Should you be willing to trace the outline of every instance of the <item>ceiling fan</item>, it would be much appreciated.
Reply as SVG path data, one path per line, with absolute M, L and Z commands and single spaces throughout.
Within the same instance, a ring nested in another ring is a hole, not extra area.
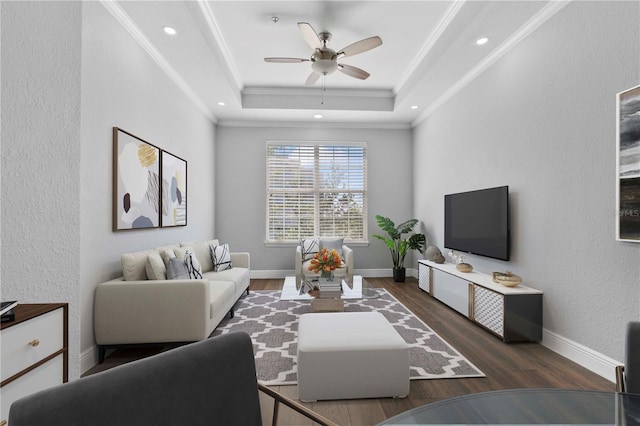
M 351 44 L 337 52 L 327 47 L 332 35 L 328 32 L 322 32 L 318 34 L 309 23 L 299 21 L 298 26 L 304 39 L 310 47 L 314 50 L 310 58 L 268 57 L 264 58 L 265 62 L 284 63 L 288 63 L 311 62 L 312 71 L 305 83 L 310 86 L 317 82 L 320 77 L 333 73 L 337 69 L 347 75 L 358 79 L 365 80 L 371 75 L 362 69 L 349 65 L 336 62 L 341 58 L 355 55 L 372 49 L 381 45 L 382 41 L 380 37 L 376 36 L 364 39 Z

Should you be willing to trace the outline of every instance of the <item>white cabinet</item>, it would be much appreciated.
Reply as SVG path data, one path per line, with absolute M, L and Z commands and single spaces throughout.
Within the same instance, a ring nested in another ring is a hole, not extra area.
M 432 283 L 433 295 L 439 300 L 460 313 L 468 317 L 470 312 L 469 307 L 469 283 L 455 276 L 434 268 L 432 271 Z
M 434 297 L 498 336 L 506 342 L 517 341 L 540 341 L 542 337 L 542 292 L 538 290 L 522 285 L 510 288 L 494 282 L 489 275 L 474 271 L 467 273 L 459 272 L 455 265 L 449 263 L 439 264 L 424 260 L 419 260 L 419 287 Z
M 1 413 L 0 421 L 8 419 L 9 410 L 12 402 L 22 397 L 58 384 L 68 381 L 68 304 L 21 304 L 14 308 L 15 320 L 1 325 L 0 344 L 0 350 L 2 362 L 0 367 L 1 381 L 0 387 Z

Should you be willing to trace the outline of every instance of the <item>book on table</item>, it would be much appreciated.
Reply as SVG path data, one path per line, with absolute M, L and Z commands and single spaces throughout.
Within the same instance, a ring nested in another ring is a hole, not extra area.
M 0 302 L 1 303 L 0 310 L 0 315 L 5 315 L 3 314 L 7 313 L 13 309 L 19 303 L 16 301 L 7 301 L 5 302 Z
M 6 302 L 1 302 L 0 311 L 0 322 L 4 323 L 5 322 L 13 321 L 15 319 L 15 315 L 13 309 L 17 306 L 18 302 L 16 301 L 8 301 Z
M 337 298 L 341 297 L 342 293 L 341 283 L 337 281 L 335 282 L 328 282 L 320 281 L 318 286 L 319 288 L 319 298 Z

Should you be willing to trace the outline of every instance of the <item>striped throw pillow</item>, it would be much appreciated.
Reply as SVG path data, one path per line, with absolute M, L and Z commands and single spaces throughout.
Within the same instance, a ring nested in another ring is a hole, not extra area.
M 211 258 L 214 266 L 214 271 L 218 272 L 233 268 L 230 255 L 229 246 L 228 244 L 224 244 L 215 246 L 214 245 L 210 245 Z

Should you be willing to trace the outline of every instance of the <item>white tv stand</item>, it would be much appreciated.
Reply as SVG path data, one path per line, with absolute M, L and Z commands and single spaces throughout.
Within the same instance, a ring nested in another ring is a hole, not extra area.
M 419 287 L 432 296 L 499 337 L 505 342 L 528 341 L 542 341 L 542 292 L 521 284 L 516 287 L 507 287 L 493 281 L 492 277 L 486 274 L 474 271 L 467 273 L 458 271 L 455 264 L 449 263 L 438 264 L 427 260 L 419 260 Z

